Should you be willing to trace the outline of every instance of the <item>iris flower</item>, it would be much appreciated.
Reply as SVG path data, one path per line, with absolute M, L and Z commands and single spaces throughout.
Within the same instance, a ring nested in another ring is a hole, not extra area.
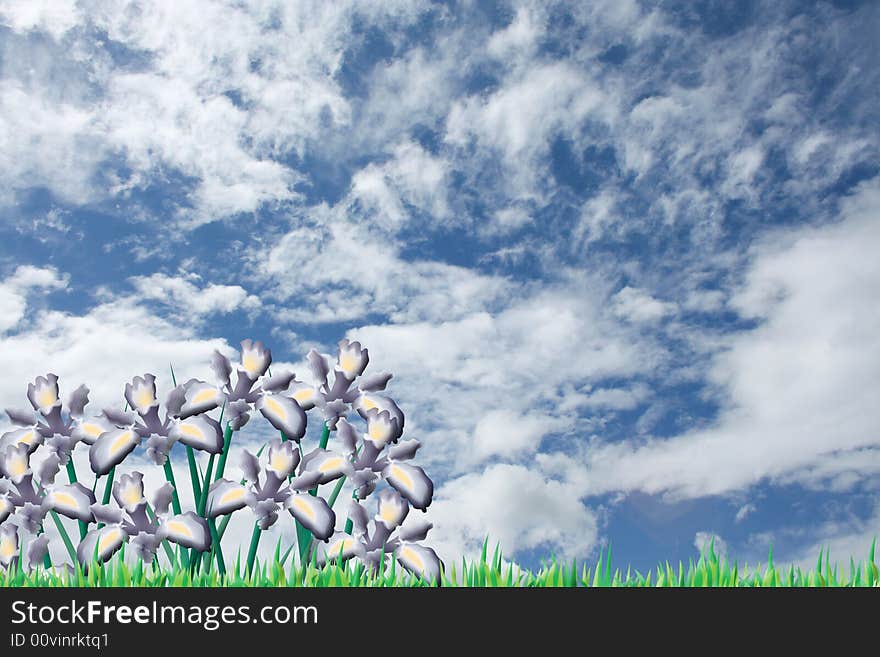
M 221 398 L 226 400 L 228 417 L 234 431 L 240 429 L 248 422 L 253 411 L 258 411 L 277 429 L 290 439 L 298 441 L 304 436 L 306 428 L 306 416 L 303 407 L 292 397 L 284 394 L 294 377 L 292 373 L 283 372 L 271 376 L 267 374 L 271 361 L 271 352 L 260 342 L 247 339 L 241 342 L 241 357 L 235 368 L 236 375 L 234 385 L 232 378 L 233 366 L 229 359 L 218 351 L 212 355 L 211 366 L 221 386 L 214 389 Z
M 330 429 L 335 429 L 339 419 L 345 417 L 352 408 L 354 403 L 363 395 L 380 390 L 384 390 L 392 375 L 386 371 L 367 376 L 362 376 L 369 361 L 368 349 L 362 348 L 360 343 L 343 339 L 338 345 L 336 362 L 333 369 L 333 384 L 329 382 L 330 368 L 324 357 L 313 349 L 307 354 L 308 365 L 315 383 L 311 385 L 295 379 L 292 384 L 295 399 L 308 408 L 318 407 Z
M 353 521 L 353 531 L 351 535 L 338 532 L 325 544 L 316 545 L 316 559 L 319 564 L 356 556 L 375 569 L 387 555 L 395 555 L 399 563 L 410 572 L 430 582 L 436 582 L 442 573 L 442 565 L 435 551 L 431 548 L 421 544 L 432 527 L 431 523 L 419 518 L 403 526 L 409 512 L 409 503 L 395 490 L 384 489 L 379 495 L 377 512 L 371 522 L 364 507 L 356 501 L 352 501 L 349 516 Z
M 78 483 L 61 485 L 54 484 L 60 461 L 56 453 L 45 458 L 38 471 L 39 483 L 34 481 L 34 474 L 31 469 L 29 447 L 24 443 L 16 445 L 7 445 L 0 453 L 0 497 L 0 515 L 4 520 L 15 513 L 26 530 L 36 533 L 49 510 L 54 511 L 69 518 L 91 523 L 93 518 L 90 507 L 95 501 L 92 491 Z
M 373 408 L 363 414 L 367 417 L 367 433 L 362 435 L 359 449 L 356 430 L 345 420 L 341 420 L 337 428 L 349 456 L 353 461 L 354 474 L 353 479 L 358 486 L 357 497 L 364 500 L 375 488 L 376 480 L 380 477 L 401 494 L 414 507 L 424 511 L 431 503 L 433 496 L 433 483 L 422 468 L 405 462 L 414 457 L 420 446 L 419 441 L 412 439 L 399 442 L 398 418 L 387 410 Z
M 194 380 L 171 391 L 166 402 L 164 418 L 160 418 L 160 404 L 156 395 L 155 375 L 146 374 L 142 377 L 136 376 L 125 386 L 125 398 L 133 412 L 104 409 L 103 416 L 84 425 L 94 424 L 98 428 L 110 426 L 91 445 L 89 456 L 91 467 L 96 474 L 104 475 L 126 458 L 143 440 L 147 438 L 147 453 L 156 464 L 163 464 L 173 444 L 178 441 L 193 448 L 214 454 L 220 453 L 223 445 L 222 431 L 218 422 L 203 413 L 216 407 L 215 400 L 205 393 L 207 384 Z
M 335 527 L 335 514 L 323 498 L 309 495 L 306 491 L 321 483 L 332 481 L 351 471 L 350 462 L 343 456 L 327 450 L 316 449 L 301 460 L 299 451 L 292 442 L 276 439 L 270 442 L 266 464 L 261 467 L 259 459 L 248 451 L 242 452 L 241 467 L 246 483 L 242 485 L 225 479 L 219 479 L 210 487 L 208 495 L 207 514 L 209 518 L 225 515 L 247 506 L 251 508 L 257 516 L 260 529 L 265 531 L 277 521 L 279 509 L 285 508 L 316 537 L 323 540 L 331 535 Z M 299 475 L 293 476 L 299 465 Z
M 59 394 L 58 377 L 51 373 L 38 377 L 28 386 L 27 395 L 33 410 L 5 409 L 12 422 L 22 428 L 5 433 L 0 439 L 0 450 L 20 444 L 26 444 L 31 453 L 44 443 L 56 454 L 62 463 L 66 463 L 74 446 L 81 440 L 88 440 L 89 436 L 79 428 L 84 420 L 83 414 L 84 408 L 88 402 L 88 388 L 84 385 L 78 386 L 71 395 L 66 406 L 66 415 Z
M 154 519 L 150 519 L 147 513 L 147 501 L 144 495 L 143 474 L 137 471 L 120 476 L 113 484 L 112 492 L 116 505 L 93 504 L 91 508 L 95 518 L 106 525 L 88 533 L 77 549 L 77 558 L 84 567 L 94 559 L 105 563 L 126 541 L 144 561 L 152 561 L 161 542 L 167 540 L 187 548 L 204 551 L 210 548 L 210 534 L 205 520 L 192 512 L 175 515 L 168 514 L 173 491 L 171 485 L 166 483 L 157 490 L 153 498 Z

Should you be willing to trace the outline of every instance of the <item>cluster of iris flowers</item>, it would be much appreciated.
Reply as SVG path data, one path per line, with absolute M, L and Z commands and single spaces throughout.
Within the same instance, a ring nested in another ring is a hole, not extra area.
M 55 374 L 38 377 L 26 390 L 32 410 L 5 409 L 16 428 L 0 436 L 0 567 L 53 567 L 48 550 L 50 531 L 58 531 L 69 555 L 69 566 L 106 562 L 124 546 L 146 562 L 155 563 L 161 546 L 170 562 L 195 569 L 214 558 L 221 573 L 226 572 L 221 541 L 232 513 L 248 508 L 256 518 L 246 563 L 252 569 L 260 537 L 286 511 L 294 517 L 300 562 L 321 564 L 354 558 L 377 570 L 392 556 L 410 572 L 431 582 L 440 579 L 441 562 L 433 549 L 422 544 L 432 525 L 420 518 L 404 522 L 412 509 L 425 510 L 433 498 L 433 484 L 422 468 L 411 462 L 421 444 L 415 439 L 402 439 L 405 418 L 399 406 L 384 393 L 391 373 L 364 375 L 369 361 L 368 349 L 346 339 L 339 343 L 335 365 L 313 349 L 306 358 L 313 379 L 306 383 L 290 372 L 270 373 L 271 352 L 260 343 L 244 339 L 237 364 L 215 350 L 210 363 L 217 384 L 194 379 L 173 387 L 163 406 L 157 398 L 155 375 L 136 376 L 124 386 L 125 410 L 106 408 L 96 415 L 86 414 L 89 390 L 82 384 L 62 403 Z M 258 415 L 280 433 L 256 454 L 241 450 L 242 480 L 224 478 L 227 457 L 239 431 Z M 116 475 L 116 469 L 138 448 L 164 472 L 166 482 L 147 498 L 142 471 Z M 195 509 L 183 512 L 171 463 L 172 448 L 178 442 L 186 449 Z M 87 449 L 95 486 L 88 488 L 77 477 L 73 456 L 76 449 Z M 343 528 L 333 509 L 345 480 L 354 488 Z M 304 444 L 309 413 L 320 417 L 322 430 L 318 445 L 306 452 Z M 80 539 L 76 547 L 59 515 L 77 521 Z M 196 452 L 207 453 L 207 468 L 199 468 Z M 99 503 L 94 494 L 104 477 L 104 496 Z M 55 483 L 62 468 L 66 468 L 68 483 Z M 39 465 L 31 468 L 31 457 L 40 449 Z M 325 498 L 321 487 L 330 484 L 333 491 Z M 219 409 L 219 421 L 208 414 Z M 372 520 L 366 508 L 377 509 Z

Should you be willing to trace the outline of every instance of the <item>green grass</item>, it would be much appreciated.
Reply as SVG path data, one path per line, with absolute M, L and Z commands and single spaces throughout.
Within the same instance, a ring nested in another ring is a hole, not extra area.
M 770 553 L 767 563 L 741 567 L 717 556 L 711 546 L 698 560 L 674 567 L 666 563 L 647 573 L 617 570 L 612 566 L 610 550 L 600 554 L 596 564 L 580 564 L 576 561 L 564 562 L 552 558 L 535 572 L 525 571 L 504 563 L 499 549 L 490 557 L 485 543 L 481 557 L 473 561 L 447 565 L 441 585 L 457 587 L 810 587 L 847 587 L 880 586 L 873 543 L 867 561 L 856 563 L 852 560 L 844 567 L 831 563 L 827 553 L 819 555 L 815 568 L 805 571 L 798 568 L 776 566 Z M 181 587 L 298 587 L 401 587 L 426 586 L 430 584 L 407 573 L 392 559 L 387 569 L 373 574 L 357 561 L 320 568 L 308 564 L 305 568 L 285 565 L 277 550 L 274 559 L 256 565 L 250 575 L 240 561 L 223 576 L 212 566 L 193 573 L 192 569 L 155 567 L 138 562 L 133 566 L 127 565 L 118 554 L 106 564 L 96 564 L 86 572 L 78 568 L 74 571 L 38 567 L 30 572 L 12 569 L 0 573 L 0 586 L 9 587 Z

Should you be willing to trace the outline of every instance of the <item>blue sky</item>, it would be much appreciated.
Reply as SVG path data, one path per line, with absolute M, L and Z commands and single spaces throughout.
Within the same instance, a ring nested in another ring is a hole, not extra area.
M 117 403 L 130 376 L 168 368 L 209 380 L 207 356 L 249 337 L 261 339 L 296 372 L 310 347 L 329 354 L 342 336 L 361 339 L 377 367 L 395 372 L 391 391 L 407 414 L 407 434 L 422 440 L 421 462 L 436 481 L 433 542 L 446 558 L 473 551 L 488 532 L 513 559 L 532 567 L 550 553 L 589 559 L 610 541 L 617 559 L 643 570 L 662 560 L 687 560 L 712 535 L 742 562 L 763 559 L 772 543 L 777 559 L 810 563 L 823 545 L 844 559 L 863 556 L 880 527 L 877 493 L 880 464 L 880 318 L 878 314 L 880 222 L 878 5 L 868 2 L 296 2 L 57 2 L 0 2 L 0 359 L 4 364 L 0 403 L 21 407 L 27 381 L 52 370 L 71 385 L 88 382 L 97 406 Z M 262 430 L 248 426 L 240 444 L 259 444 Z

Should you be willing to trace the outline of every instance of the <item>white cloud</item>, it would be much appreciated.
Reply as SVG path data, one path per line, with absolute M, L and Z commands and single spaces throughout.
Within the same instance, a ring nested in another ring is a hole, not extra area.
M 654 298 L 644 290 L 626 286 L 613 297 L 612 304 L 614 313 L 619 317 L 632 322 L 647 323 L 656 322 L 668 315 L 675 313 L 676 307 L 675 303 L 663 302 Z
M 527 58 L 532 56 L 538 40 L 544 32 L 544 17 L 536 16 L 538 12 L 524 6 L 520 6 L 510 24 L 501 30 L 494 32 L 487 42 L 486 49 L 491 56 L 503 62 L 508 64 L 513 60 Z
M 603 105 L 604 95 L 598 86 L 585 76 L 582 70 L 563 62 L 530 65 L 508 79 L 503 86 L 489 96 L 472 96 L 456 102 L 448 115 L 446 125 L 446 141 L 454 146 L 465 147 L 473 139 L 479 146 L 502 153 L 508 177 L 504 182 L 514 198 L 527 198 L 535 193 L 533 189 L 540 170 L 535 168 L 536 160 L 548 152 L 551 138 L 555 133 L 578 134 L 582 120 L 593 113 L 598 120 L 609 106 Z
M 687 310 L 702 312 L 712 312 L 721 309 L 724 303 L 725 297 L 724 293 L 719 290 L 691 290 L 688 295 L 683 305 Z
M 731 155 L 728 159 L 728 174 L 724 188 L 728 196 L 733 197 L 741 196 L 750 197 L 754 195 L 751 188 L 755 177 L 764 161 L 764 154 L 761 147 L 757 145 L 753 145 Z
M 369 226 L 343 218 L 345 209 L 342 205 L 326 213 L 315 212 L 312 216 L 327 221 L 323 225 L 295 227 L 273 242 L 267 251 L 256 255 L 254 265 L 259 277 L 270 285 L 270 293 L 283 301 L 305 299 L 304 305 L 286 303 L 278 314 L 282 321 L 317 323 L 332 321 L 353 321 L 374 313 L 387 314 L 392 321 L 453 320 L 484 309 L 506 294 L 508 285 L 504 278 L 485 275 L 463 267 L 423 260 L 407 261 L 399 257 L 397 244 Z M 303 270 L 302 262 L 322 263 Z
M 99 305 L 80 315 L 51 311 L 42 312 L 38 322 L 31 323 L 24 329 L 0 339 L 0 359 L 7 364 L 6 373 L 0 385 L 0 407 L 22 408 L 27 405 L 26 393 L 27 383 L 51 371 L 59 376 L 63 395 L 67 395 L 78 385 L 85 382 L 92 391 L 90 398 L 96 411 L 105 406 L 122 405 L 124 385 L 134 376 L 150 372 L 156 374 L 161 399 L 172 388 L 168 364 L 173 364 L 178 377 L 214 380 L 208 362 L 214 348 L 230 353 L 230 349 L 222 339 L 199 339 L 188 329 L 175 326 L 137 306 L 124 302 L 116 302 Z
M 565 426 L 566 422 L 559 418 L 538 413 L 523 414 L 521 410 L 511 409 L 494 409 L 483 415 L 475 426 L 471 440 L 471 451 L 467 453 L 478 462 L 492 456 L 510 457 L 537 451 L 544 436 Z
M 423 457 L 441 472 L 459 471 L 492 454 L 512 459 L 534 451 L 543 436 L 554 433 L 570 434 L 576 426 L 577 407 L 608 408 L 632 403 L 624 389 L 614 394 L 596 391 L 597 399 L 575 398 L 567 388 L 608 377 L 628 377 L 657 366 L 664 358 L 663 352 L 648 342 L 639 340 L 618 325 L 602 317 L 598 291 L 595 299 L 584 293 L 585 283 L 574 282 L 509 301 L 498 313 L 476 312 L 454 321 L 406 323 L 364 326 L 348 333 L 368 346 L 375 362 L 395 373 L 394 389 L 412 422 L 407 425 L 424 442 Z M 476 437 L 483 429 L 489 432 L 481 438 Z M 507 420 L 516 426 L 505 427 Z M 502 412 L 510 413 L 503 421 Z
M 86 14 L 68 3 L 12 3 L 3 6 L 4 19 L 19 34 L 37 28 L 65 38 L 64 51 L 48 55 L 55 64 L 43 70 L 35 68 L 4 79 L 0 96 L 0 148 L 6 204 L 13 203 L 15 191 L 43 184 L 65 201 L 77 204 L 117 197 L 127 201 L 130 192 L 164 180 L 169 170 L 186 178 L 191 185 L 186 202 L 176 206 L 178 223 L 191 227 L 299 197 L 293 186 L 302 180 L 300 174 L 280 160 L 294 154 L 301 156 L 318 137 L 351 121 L 351 110 L 335 78 L 355 22 L 363 20 L 372 25 L 405 24 L 419 15 L 422 3 L 305 3 L 275 7 L 200 0 L 186 3 L 124 2 L 111 8 L 94 7 Z M 115 67 L 105 42 L 92 39 L 93 30 L 104 32 L 117 50 L 130 49 L 134 63 Z M 128 171 L 120 178 L 102 166 L 121 155 Z M 42 54 L 47 46 L 21 41 L 16 49 Z
M 806 539 L 798 542 L 803 545 L 789 553 L 780 555 L 783 561 L 799 567 L 804 571 L 815 570 L 819 554 L 827 555 L 832 567 L 837 564 L 841 567 L 844 577 L 848 576 L 850 558 L 857 562 L 867 560 L 871 544 L 880 537 L 880 505 L 875 505 L 870 514 L 863 518 L 845 517 L 837 518 L 810 529 L 808 536 L 803 536 L 806 532 L 794 528 L 795 533 Z
M 36 29 L 47 32 L 58 40 L 61 36 L 80 22 L 80 13 L 76 0 L 28 0 L 24 2 L 17 0 L 4 0 L 0 5 L 0 19 L 16 31 L 30 31 Z
M 394 148 L 392 159 L 380 165 L 371 164 L 355 173 L 352 178 L 351 201 L 360 201 L 366 211 L 373 210 L 372 220 L 384 228 L 393 231 L 406 221 L 409 215 L 406 205 L 411 205 L 430 215 L 434 221 L 447 219 L 449 212 L 446 197 L 446 181 L 449 166 L 439 158 L 435 157 L 413 142 L 404 142 Z
M 538 472 L 516 465 L 497 464 L 446 482 L 437 492 L 434 502 L 429 509 L 428 516 L 435 525 L 431 538 L 441 556 L 448 559 L 476 553 L 488 535 L 490 547 L 499 542 L 507 555 L 530 549 L 555 550 L 559 557 L 583 556 L 589 553 L 596 543 L 598 531 L 596 516 L 580 502 L 577 489 L 569 484 L 547 479 Z
M 745 520 L 746 518 L 757 510 L 757 508 L 754 504 L 748 503 L 741 506 L 737 511 L 735 515 L 735 522 L 739 523 Z
M 880 392 L 880 337 L 875 329 L 880 323 L 875 299 L 880 295 L 880 266 L 875 256 L 880 244 L 880 187 L 867 185 L 843 204 L 840 223 L 818 228 L 803 228 L 777 234 L 757 247 L 743 287 L 732 302 L 744 315 L 761 318 L 758 328 L 737 333 L 724 340 L 726 347 L 716 355 L 709 377 L 727 396 L 715 426 L 637 447 L 625 444 L 607 445 L 590 455 L 593 490 L 641 490 L 652 493 L 667 491 L 686 496 L 717 494 L 744 489 L 766 478 L 815 484 L 818 471 L 826 485 L 838 475 L 848 473 L 845 485 L 876 473 L 880 418 L 874 401 Z M 861 452 L 862 459 L 848 457 Z
M 25 316 L 27 305 L 28 294 L 33 288 L 44 289 L 64 289 L 68 282 L 68 277 L 59 275 L 58 271 L 53 268 L 40 268 L 29 265 L 19 265 L 13 273 L 0 283 L 0 308 L 4 309 L 0 317 L 0 334 L 15 328 Z
M 260 307 L 259 298 L 249 293 L 240 285 L 225 285 L 210 283 L 201 287 L 184 277 L 177 277 L 156 273 L 149 276 L 132 277 L 128 280 L 136 289 L 138 298 L 160 301 L 172 307 L 183 316 L 195 319 L 214 314 L 224 314 L 241 310 L 251 311 Z

